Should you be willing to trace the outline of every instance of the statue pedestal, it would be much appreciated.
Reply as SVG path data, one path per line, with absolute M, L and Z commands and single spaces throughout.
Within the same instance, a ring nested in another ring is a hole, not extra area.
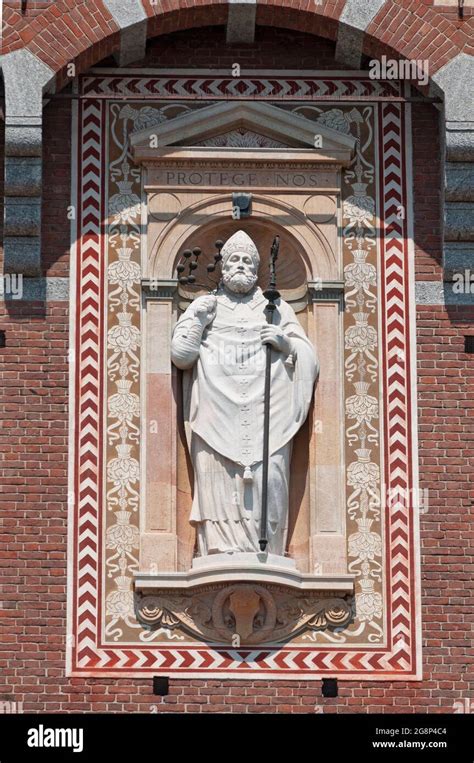
M 204 585 L 234 582 L 258 582 L 264 584 L 276 584 L 295 589 L 319 592 L 353 593 L 354 587 L 354 574 L 332 574 L 326 575 L 302 573 L 298 571 L 294 560 L 290 558 L 266 553 L 250 553 L 218 554 L 201 557 L 197 557 L 193 560 L 191 569 L 187 572 L 164 572 L 151 573 L 141 572 L 135 574 L 135 590 L 143 592 L 170 589 L 194 589 Z
M 212 568 L 229 569 L 242 568 L 246 570 L 263 567 L 268 568 L 275 568 L 278 570 L 296 570 L 296 563 L 292 558 L 263 552 L 254 553 L 250 552 L 237 552 L 235 553 L 228 553 L 214 554 L 202 557 L 195 557 L 192 562 L 192 570 L 200 570 Z

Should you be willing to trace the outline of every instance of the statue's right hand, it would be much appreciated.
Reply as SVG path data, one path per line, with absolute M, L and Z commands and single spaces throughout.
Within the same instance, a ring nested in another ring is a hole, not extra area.
M 191 308 L 193 314 L 201 323 L 205 327 L 211 323 L 215 315 L 217 300 L 214 295 L 204 295 L 206 296 L 197 297 L 193 302 Z

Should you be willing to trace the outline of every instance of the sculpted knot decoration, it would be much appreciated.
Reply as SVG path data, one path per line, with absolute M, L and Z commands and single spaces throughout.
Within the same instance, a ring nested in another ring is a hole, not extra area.
M 239 644 L 254 645 L 269 642 L 277 643 L 311 631 L 333 630 L 347 626 L 353 617 L 351 598 L 347 597 L 309 595 L 303 592 L 296 594 L 282 586 L 264 587 L 254 583 L 238 584 L 222 587 L 211 587 L 193 594 L 162 592 L 142 596 L 137 598 L 137 616 L 140 621 L 151 628 L 162 628 L 187 632 L 195 637 L 216 643 L 235 643 L 237 636 Z

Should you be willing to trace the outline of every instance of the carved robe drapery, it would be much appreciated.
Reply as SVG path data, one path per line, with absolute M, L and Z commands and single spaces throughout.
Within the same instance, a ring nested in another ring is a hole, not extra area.
M 234 551 L 258 551 L 259 526 L 261 506 L 261 474 L 262 468 L 265 352 L 260 336 L 261 327 L 266 323 L 265 309 L 266 299 L 258 286 L 247 295 L 218 292 L 216 314 L 211 324 L 203 332 L 189 308 L 178 321 L 172 338 L 172 358 L 177 367 L 184 368 L 183 403 L 186 432 L 195 474 L 195 489 L 190 521 L 197 526 L 200 555 Z M 272 351 L 269 486 L 269 552 L 282 555 L 285 551 L 288 517 L 289 469 L 292 439 L 306 419 L 318 370 L 314 349 L 300 325 L 292 308 L 282 300 L 278 300 L 273 321 L 291 338 L 294 352 L 285 358 L 282 353 Z

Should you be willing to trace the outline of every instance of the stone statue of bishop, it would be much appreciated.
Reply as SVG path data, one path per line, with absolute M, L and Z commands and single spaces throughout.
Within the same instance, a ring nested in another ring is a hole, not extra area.
M 241 229 L 229 238 L 222 249 L 222 278 L 216 294 L 196 297 L 177 323 L 172 337 L 171 354 L 173 363 L 183 371 L 183 402 L 186 433 L 194 472 L 194 493 L 190 521 L 197 529 L 199 556 L 260 551 L 258 542 L 260 531 L 264 408 L 265 344 L 272 346 L 268 495 L 268 552 L 280 556 L 285 554 L 288 526 L 290 464 L 293 438 L 306 419 L 319 369 L 314 348 L 301 327 L 291 306 L 282 299 L 277 300 L 272 325 L 267 323 L 265 309 L 267 301 L 257 283 L 259 254 L 253 240 Z

